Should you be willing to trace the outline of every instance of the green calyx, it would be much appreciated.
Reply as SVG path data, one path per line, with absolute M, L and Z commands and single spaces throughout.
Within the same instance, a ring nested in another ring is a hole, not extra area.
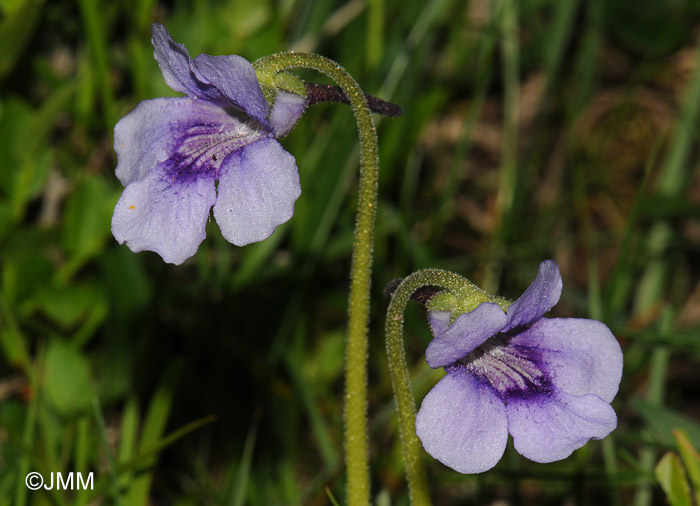
M 307 96 L 306 86 L 303 80 L 294 74 L 284 71 L 278 71 L 273 67 L 267 66 L 258 59 L 253 65 L 256 75 L 261 86 L 265 97 L 270 106 L 273 107 L 278 91 L 281 90 L 304 97 Z
M 307 96 L 306 86 L 303 80 L 294 74 L 287 72 L 281 72 L 274 75 L 274 83 L 277 88 L 303 97 Z
M 431 298 L 427 305 L 428 311 L 451 311 L 450 322 L 453 323 L 459 315 L 474 311 L 481 303 L 488 302 L 497 304 L 506 313 L 512 301 L 499 296 L 489 294 L 470 282 L 469 284 L 456 290 L 447 290 L 439 293 Z

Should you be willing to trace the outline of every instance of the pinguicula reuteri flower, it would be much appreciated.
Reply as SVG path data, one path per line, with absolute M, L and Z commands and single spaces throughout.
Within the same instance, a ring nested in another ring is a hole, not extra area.
M 480 473 L 492 468 L 503 456 L 509 432 L 513 438 L 515 449 L 528 459 L 542 463 L 564 459 L 591 439 L 603 439 L 617 426 L 616 415 L 610 404 L 618 390 L 623 362 L 620 346 L 608 328 L 602 323 L 588 319 L 542 318 L 558 302 L 563 286 L 557 263 L 552 260 L 541 262 L 535 281 L 513 304 L 484 294 L 483 301 L 472 309 L 457 315 L 440 302 L 440 294 L 428 304 L 430 324 L 435 337 L 426 350 L 427 363 L 433 368 L 444 367 L 446 374 L 424 399 L 416 418 L 417 434 L 427 452 L 446 465 L 462 473 Z
M 221 56 L 199 55 L 193 61 L 183 45 L 174 42 L 164 25 L 154 24 L 152 31 L 154 54 L 166 82 L 173 90 L 184 93 L 186 97 L 145 100 L 115 126 L 115 149 L 118 160 L 116 175 L 126 188 L 116 206 L 112 221 L 112 232 L 120 244 L 126 243 L 132 251 L 154 250 L 168 263 L 179 264 L 194 255 L 205 236 L 205 228 L 211 209 L 224 237 L 233 244 L 241 246 L 268 238 L 277 226 L 290 219 L 301 190 L 295 159 L 276 140 L 289 132 L 306 108 L 306 98 L 279 90 L 271 111 L 252 65 L 242 57 L 234 55 Z

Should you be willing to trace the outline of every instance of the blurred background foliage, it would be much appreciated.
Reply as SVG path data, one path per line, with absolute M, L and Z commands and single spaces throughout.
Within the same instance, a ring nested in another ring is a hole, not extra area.
M 687 447 L 700 447 L 700 181 L 698 171 L 700 88 L 700 1 L 696 0 L 419 0 L 228 0 L 159 2 L 154 0 L 0 0 L 0 505 L 320 505 L 343 500 L 342 437 L 342 364 L 350 249 L 353 232 L 358 151 L 352 114 L 346 105 L 322 105 L 310 109 L 283 145 L 297 158 L 303 189 L 294 217 L 265 242 L 239 249 L 225 242 L 213 221 L 198 254 L 183 266 L 166 265 L 153 253 L 134 254 L 111 238 L 110 215 L 122 189 L 114 174 L 113 126 L 141 100 L 171 95 L 151 54 L 150 24 L 161 21 L 193 54 L 239 54 L 251 60 L 281 50 L 315 51 L 338 61 L 354 75 L 366 91 L 402 105 L 405 115 L 396 119 L 378 118 L 381 171 L 370 345 L 370 418 L 373 491 L 379 506 L 408 504 L 383 343 L 384 284 L 422 267 L 443 267 L 467 276 L 486 289 L 515 299 L 534 277 L 539 261 L 553 257 L 561 266 L 565 291 L 553 315 L 598 318 L 613 328 L 625 351 L 625 372 L 615 404 L 620 426 L 610 439 L 590 443 L 564 462 L 542 466 L 525 461 L 509 446 L 503 461 L 486 475 L 462 476 L 427 458 L 434 504 L 664 504 L 664 490 L 679 489 L 684 466 L 672 454 L 653 471 L 662 454 L 677 445 L 671 430 L 685 430 Z M 407 349 L 418 403 L 443 373 L 428 369 L 422 354 L 431 337 L 420 307 L 407 312 Z M 95 471 L 95 491 L 27 491 L 23 479 L 28 472 Z M 325 83 L 319 76 L 305 72 L 306 79 Z

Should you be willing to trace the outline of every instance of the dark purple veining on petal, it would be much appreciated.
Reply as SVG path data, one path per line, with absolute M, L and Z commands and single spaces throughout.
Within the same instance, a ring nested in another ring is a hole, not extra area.
M 222 163 L 230 154 L 250 144 L 270 135 L 270 133 L 259 129 L 246 122 L 235 121 L 224 123 L 200 123 L 188 125 L 180 125 L 175 134 L 171 157 L 162 163 L 164 170 L 164 177 L 172 183 L 184 184 L 200 178 L 217 178 Z
M 529 397 L 535 395 L 552 393 L 552 383 L 546 366 L 537 349 L 519 346 L 514 346 L 509 344 L 510 337 L 506 334 L 498 334 L 466 356 L 458 361 L 448 369 L 463 368 L 481 380 L 492 386 L 506 402 L 509 397 Z

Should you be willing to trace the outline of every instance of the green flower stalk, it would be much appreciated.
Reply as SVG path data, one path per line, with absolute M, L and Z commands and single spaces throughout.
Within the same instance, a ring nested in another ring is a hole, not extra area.
M 327 76 L 337 83 L 349 101 L 358 126 L 360 142 L 360 169 L 358 210 L 353 248 L 345 361 L 345 372 L 346 378 L 344 415 L 345 421 L 345 461 L 347 472 L 347 503 L 351 506 L 369 505 L 370 499 L 370 488 L 368 454 L 367 420 L 367 330 L 369 319 L 369 305 L 379 164 L 376 131 L 370 108 L 364 93 L 352 77 L 334 61 L 315 54 L 297 53 L 279 53 L 258 59 L 253 65 L 268 99 L 272 98 L 281 84 L 279 79 L 290 79 L 285 71 L 295 68 L 306 68 L 313 69 Z
M 411 502 L 412 506 L 427 506 L 431 504 L 428 485 L 423 462 L 423 449 L 417 436 L 415 424 L 416 418 L 415 401 L 412 390 L 406 360 L 403 334 L 404 314 L 407 305 L 417 291 L 426 287 L 438 287 L 449 291 L 441 297 L 448 303 L 452 300 L 471 301 L 476 305 L 486 298 L 485 293 L 465 278 L 451 272 L 437 269 L 424 269 L 416 272 L 403 279 L 395 289 L 390 288 L 391 300 L 387 311 L 386 326 L 386 347 L 390 372 L 399 421 L 399 430 Z

